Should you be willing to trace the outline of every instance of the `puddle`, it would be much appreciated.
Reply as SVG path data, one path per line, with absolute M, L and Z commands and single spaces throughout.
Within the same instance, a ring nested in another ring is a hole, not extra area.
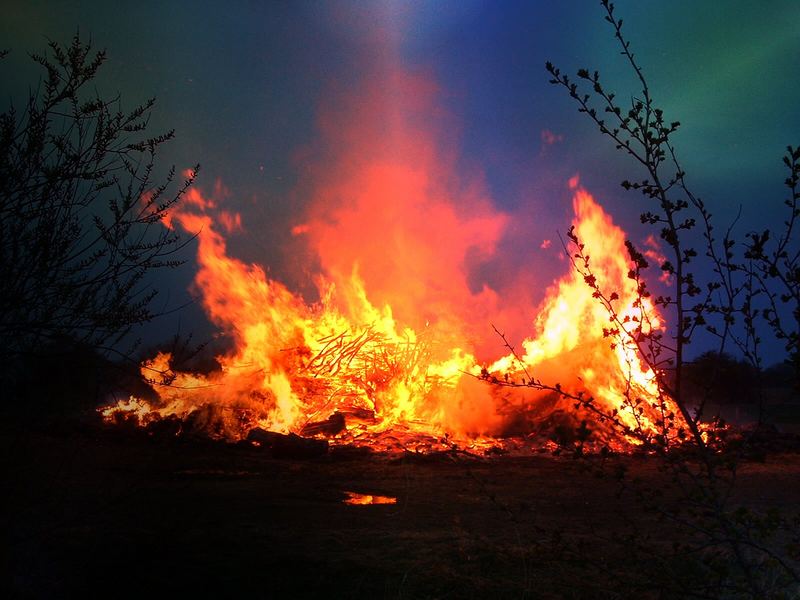
M 347 497 L 342 501 L 346 504 L 351 505 L 387 504 L 396 504 L 397 500 L 395 497 L 357 493 L 349 491 L 344 491 Z

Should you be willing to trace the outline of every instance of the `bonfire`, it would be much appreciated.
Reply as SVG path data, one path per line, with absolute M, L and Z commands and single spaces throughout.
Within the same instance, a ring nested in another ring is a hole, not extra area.
M 617 313 L 628 323 L 655 328 L 663 326 L 655 308 L 640 297 L 636 282 L 631 278 L 624 233 L 576 178 L 570 181 L 574 214 L 572 234 L 591 254 L 595 287 L 586 284 L 586 274 L 570 266 L 564 276 L 550 285 L 540 306 L 530 317 L 530 332 L 517 349 L 487 322 L 484 335 L 493 337 L 500 356 L 478 356 L 469 336 L 476 324 L 448 318 L 419 325 L 397 317 L 392 303 L 377 304 L 356 261 L 345 277 L 340 269 L 317 277 L 319 300 L 310 303 L 267 274 L 261 266 L 242 262 L 228 254 L 225 234 L 235 234 L 242 218 L 221 209 L 218 201 L 194 189 L 184 207 L 173 215 L 168 225 L 199 233 L 196 285 L 209 318 L 233 341 L 231 350 L 217 357 L 220 369 L 206 374 L 173 371 L 171 354 L 162 352 L 142 363 L 142 373 L 158 394 L 153 400 L 132 397 L 101 409 L 107 421 L 131 420 L 144 427 L 163 419 L 176 419 L 189 428 L 232 441 L 247 439 L 253 429 L 324 438 L 335 444 L 366 445 L 374 449 L 430 449 L 456 446 L 480 452 L 503 447 L 538 449 L 567 439 L 623 451 L 641 444 L 641 434 L 655 436 L 680 430 L 679 410 L 658 386 L 656 376 L 642 359 L 632 329 L 608 338 L 609 311 L 597 298 L 596 289 L 613 290 Z M 304 235 L 315 230 L 312 225 L 299 229 Z

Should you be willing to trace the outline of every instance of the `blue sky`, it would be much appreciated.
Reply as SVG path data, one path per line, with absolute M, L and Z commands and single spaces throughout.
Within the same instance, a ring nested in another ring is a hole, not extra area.
M 563 269 L 553 258 L 535 254 L 540 241 L 566 229 L 572 214 L 565 181 L 575 173 L 634 238 L 645 233 L 638 224 L 639 198 L 622 192 L 618 180 L 636 177 L 636 169 L 590 126 L 562 90 L 550 85 L 543 65 L 548 59 L 569 72 L 581 67 L 597 68 L 621 98 L 638 92 L 618 53 L 598 2 L 526 2 L 461 0 L 456 2 L 125 2 L 8 2 L 0 28 L 1 45 L 13 51 L 1 64 L 3 100 L 18 99 L 38 77 L 25 53 L 43 50 L 48 39 L 66 42 L 77 29 L 109 52 L 109 60 L 95 86 L 105 94 L 119 93 L 128 107 L 153 95 L 159 100 L 151 123 L 153 130 L 175 128 L 178 138 L 162 151 L 162 164 L 202 164 L 201 186 L 222 178 L 252 234 L 237 241 L 234 249 L 244 258 L 265 264 L 272 274 L 291 280 L 284 253 L 289 232 L 302 202 L 303 157 L 319 141 L 318 114 L 333 89 L 349 89 L 398 66 L 427 77 L 438 85 L 439 105 L 455 142 L 458 168 L 465 173 L 480 172 L 498 209 L 519 215 L 524 232 L 512 237 L 520 260 L 540 260 L 544 286 Z M 692 183 L 720 220 L 726 223 L 742 207 L 741 231 L 779 223 L 784 174 L 780 159 L 785 145 L 800 143 L 800 78 L 800 3 L 792 1 L 750 2 L 740 0 L 651 2 L 617 1 L 617 10 L 668 120 L 679 120 L 684 125 L 674 139 Z M 160 282 L 163 301 L 174 305 L 186 300 L 192 265 Z M 184 312 L 182 329 L 203 328 L 198 308 Z

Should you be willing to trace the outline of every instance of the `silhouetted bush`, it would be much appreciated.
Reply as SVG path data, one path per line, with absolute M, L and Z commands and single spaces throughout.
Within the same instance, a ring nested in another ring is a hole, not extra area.
M 190 171 L 182 183 L 173 186 L 174 168 L 161 181 L 154 181 L 156 150 L 173 136 L 173 132 L 147 137 L 146 130 L 154 99 L 125 112 L 118 97 L 102 97 L 92 86 L 106 57 L 104 51 L 96 52 L 77 35 L 67 47 L 51 41 L 47 54 L 31 56 L 44 72 L 21 111 L 12 106 L 0 116 L 0 342 L 0 381 L 13 370 L 16 359 L 54 349 L 62 339 L 91 348 L 124 353 L 120 345 L 132 328 L 153 318 L 152 301 L 157 293 L 147 278 L 153 270 L 178 266 L 175 254 L 183 243 L 174 232 L 162 226 L 163 220 L 191 183 L 197 170 Z

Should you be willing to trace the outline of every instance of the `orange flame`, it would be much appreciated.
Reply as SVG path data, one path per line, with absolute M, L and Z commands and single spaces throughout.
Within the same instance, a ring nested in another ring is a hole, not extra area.
M 445 328 L 426 322 L 418 329 L 399 324 L 391 304 L 373 305 L 356 263 L 347 278 L 338 273 L 335 281 L 319 276 L 320 301 L 311 305 L 270 277 L 256 264 L 246 264 L 227 255 L 226 243 L 206 209 L 216 202 L 199 196 L 173 218 L 175 223 L 190 231 L 199 231 L 197 286 L 210 319 L 233 338 L 233 351 L 217 358 L 222 368 L 209 376 L 171 371 L 170 355 L 162 352 L 143 364 L 142 374 L 150 380 L 164 378 L 170 385 L 157 385 L 158 403 L 131 398 L 103 411 L 107 419 L 124 412 L 142 423 L 172 415 L 185 420 L 191 413 L 203 413 L 198 423 L 214 435 L 241 440 L 253 426 L 280 432 L 320 432 L 352 440 L 360 435 L 376 444 L 375 434 L 447 436 L 450 440 L 472 438 L 475 446 L 487 445 L 476 437 L 501 434 L 509 417 L 509 405 L 517 410 L 551 414 L 567 405 L 546 399 L 546 394 L 517 389 L 499 399 L 497 391 L 473 378 L 480 370 L 470 347 L 451 343 L 471 324 L 444 318 Z M 654 404 L 662 401 L 653 373 L 643 365 L 633 344 L 610 344 L 602 332 L 610 317 L 577 271 L 573 270 L 549 288 L 534 322 L 534 335 L 523 342 L 521 356 L 508 355 L 491 364 L 490 373 L 519 373 L 522 365 L 538 379 L 593 395 L 607 413 L 615 413 L 626 426 L 657 432 Z M 636 309 L 636 284 L 627 277 L 629 266 L 624 247 L 624 235 L 586 190 L 576 186 L 573 199 L 576 233 L 589 251 L 600 288 L 617 292 L 621 314 L 640 319 L 643 309 Z M 338 430 L 325 429 L 326 420 L 338 413 L 346 417 Z M 651 327 L 660 326 L 653 306 L 645 305 Z M 396 292 L 402 299 L 405 281 Z M 634 407 L 633 397 L 645 400 Z
M 643 361 L 634 341 L 634 328 L 640 325 L 645 333 L 661 327 L 660 316 L 647 298 L 639 298 L 636 281 L 628 277 L 630 265 L 625 246 L 625 235 L 574 177 L 569 184 L 574 190 L 573 203 L 575 232 L 591 261 L 591 273 L 596 279 L 598 288 L 610 297 L 613 292 L 618 298 L 613 305 L 624 330 L 617 338 L 608 339 L 603 330 L 610 328 L 610 311 L 596 298 L 585 280 L 585 274 L 574 269 L 550 288 L 535 320 L 534 327 L 535 335 L 522 342 L 524 353 L 520 356 L 508 355 L 495 362 L 488 370 L 492 372 L 518 371 L 523 368 L 533 377 L 550 385 L 558 382 L 565 391 L 574 394 L 584 392 L 594 398 L 603 414 L 612 415 L 625 427 L 656 435 L 666 415 L 679 420 L 677 406 L 659 390 L 655 374 Z
M 240 233 L 246 225 L 240 214 L 219 208 L 229 193 L 219 181 L 211 197 L 195 186 L 166 225 L 198 234 L 196 287 L 207 315 L 231 340 L 231 350 L 216 358 L 221 369 L 206 375 L 172 371 L 170 354 L 161 353 L 142 365 L 143 375 L 156 384 L 157 401 L 131 399 L 103 409 L 108 420 L 125 414 L 143 424 L 166 416 L 185 420 L 217 437 L 242 440 L 253 427 L 387 446 L 396 441 L 421 447 L 458 440 L 483 449 L 497 436 L 513 431 L 528 434 L 554 414 L 570 412 L 568 403 L 549 394 L 521 388 L 494 388 L 478 380 L 483 362 L 498 377 L 518 378 L 523 369 L 532 371 L 537 379 L 587 393 L 629 428 L 656 432 L 659 413 L 675 412 L 631 342 L 612 345 L 602 335 L 610 316 L 575 270 L 550 286 L 539 309 L 526 317 L 533 322 L 533 335 L 522 343 L 522 356 L 510 355 L 490 363 L 498 341 L 489 324 L 516 314 L 499 292 L 469 279 L 468 261 L 493 256 L 510 217 L 494 209 L 479 175 L 465 182 L 456 176 L 454 152 L 446 150 L 448 135 L 430 124 L 430 113 L 440 117 L 435 88 L 427 80 L 397 73 L 384 83 L 329 107 L 319 123 L 333 151 L 324 169 L 317 161 L 308 168 L 311 187 L 304 220 L 291 227 L 292 241 L 312 251 L 318 300 L 311 303 L 257 266 L 229 256 L 225 236 Z M 591 256 L 592 267 L 602 289 L 618 293 L 617 310 L 634 324 L 647 314 L 649 328 L 661 326 L 652 305 L 637 306 L 636 284 L 627 277 L 629 267 L 623 233 L 574 177 L 571 181 L 576 232 Z M 405 103 L 387 102 L 387 96 L 407 99 Z

